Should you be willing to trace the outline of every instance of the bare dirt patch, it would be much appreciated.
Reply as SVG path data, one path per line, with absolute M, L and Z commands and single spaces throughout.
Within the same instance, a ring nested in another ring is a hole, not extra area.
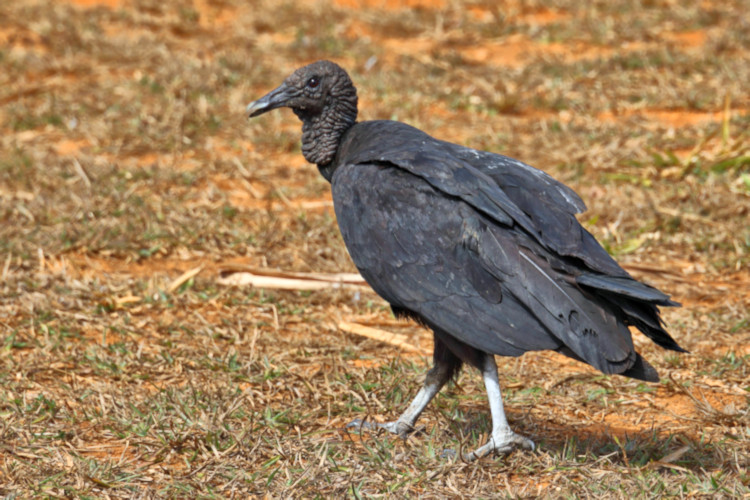
M 78 7 L 86 8 L 101 7 L 105 7 L 113 9 L 119 8 L 124 6 L 128 3 L 127 0 L 66 0 L 71 4 Z
M 371 8 L 389 10 L 401 10 L 414 8 L 433 9 L 442 9 L 446 3 L 442 0 L 335 0 L 334 3 L 340 6 L 352 9 Z

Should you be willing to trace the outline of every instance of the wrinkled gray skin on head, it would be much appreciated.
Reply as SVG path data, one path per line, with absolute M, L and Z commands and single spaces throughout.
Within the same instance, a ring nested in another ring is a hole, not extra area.
M 279 107 L 290 107 L 303 123 L 302 152 L 306 160 L 319 166 L 322 173 L 326 173 L 324 167 L 334 160 L 342 135 L 356 122 L 357 112 L 357 98 L 356 89 L 346 72 L 335 63 L 328 61 L 319 61 L 298 69 L 284 81 L 282 85 L 265 96 L 250 104 L 247 108 L 250 116 L 256 116 Z

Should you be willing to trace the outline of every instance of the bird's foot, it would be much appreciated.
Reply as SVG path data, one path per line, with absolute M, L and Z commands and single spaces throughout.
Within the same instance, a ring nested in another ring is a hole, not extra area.
M 404 439 L 408 438 L 408 435 L 414 432 L 415 428 L 406 422 L 400 420 L 384 423 L 365 421 L 359 419 L 355 419 L 345 426 L 346 429 L 365 430 L 373 432 L 384 430 L 390 433 L 395 434 Z
M 470 462 L 478 459 L 493 453 L 500 455 L 508 454 L 515 449 L 535 450 L 535 446 L 534 442 L 523 436 L 515 433 L 510 428 L 502 429 L 493 433 L 488 442 L 476 450 L 463 455 L 465 461 Z

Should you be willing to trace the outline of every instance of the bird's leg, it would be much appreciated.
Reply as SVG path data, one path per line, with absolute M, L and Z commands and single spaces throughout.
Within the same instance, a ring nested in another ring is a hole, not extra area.
M 461 365 L 461 361 L 436 341 L 433 368 L 427 373 L 424 384 L 407 409 L 397 420 L 385 423 L 368 422 L 356 419 L 348 424 L 346 428 L 352 428 L 372 430 L 382 429 L 405 438 L 414 430 L 414 426 L 418 418 L 429 403 L 441 389 L 456 373 Z
M 464 455 L 465 461 L 471 461 L 485 456 L 491 453 L 504 454 L 508 453 L 515 448 L 520 448 L 532 450 L 536 447 L 530 439 L 513 432 L 509 425 L 505 416 L 498 377 L 497 366 L 493 355 L 486 354 L 482 364 L 482 374 L 488 397 L 492 420 L 492 433 L 488 442 L 476 450 Z

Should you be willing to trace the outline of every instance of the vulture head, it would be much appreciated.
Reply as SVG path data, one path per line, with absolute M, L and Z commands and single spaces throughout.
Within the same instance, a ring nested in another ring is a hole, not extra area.
M 302 150 L 304 157 L 311 163 L 323 166 L 331 162 L 334 158 L 343 133 L 356 122 L 357 112 L 357 92 L 348 74 L 338 65 L 330 61 L 323 60 L 301 67 L 285 79 L 281 85 L 264 96 L 248 105 L 246 109 L 249 117 L 254 117 L 277 108 L 290 107 L 303 123 Z

